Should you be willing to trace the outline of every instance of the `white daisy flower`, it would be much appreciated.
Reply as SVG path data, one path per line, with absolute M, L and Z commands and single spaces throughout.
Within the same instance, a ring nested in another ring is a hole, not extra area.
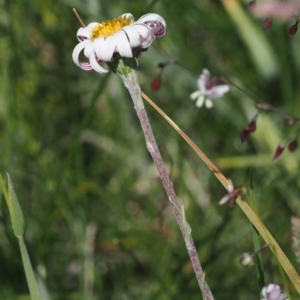
M 197 82 L 199 90 L 194 92 L 190 95 L 190 99 L 192 100 L 196 100 L 196 107 L 200 108 L 201 107 L 205 104 L 206 108 L 210 108 L 213 107 L 213 103 L 211 99 L 219 98 L 223 96 L 223 95 L 231 89 L 228 85 L 216 85 L 217 83 L 217 78 L 214 78 L 210 79 L 210 73 L 207 69 L 203 69 L 202 73 L 198 79 Z
M 280 286 L 276 284 L 271 283 L 262 289 L 262 294 L 264 298 L 261 300 L 288 300 L 288 296 L 283 292 L 281 290 Z
M 132 14 L 126 13 L 117 18 L 105 22 L 99 23 L 95 22 L 91 23 L 85 27 L 78 30 L 77 37 L 80 43 L 74 49 L 72 57 L 76 65 L 87 71 L 94 70 L 100 73 L 105 73 L 109 71 L 105 69 L 98 63 L 102 61 L 109 62 L 113 60 L 113 53 L 118 52 L 121 57 L 132 58 L 133 56 L 132 48 L 147 49 L 156 37 L 162 37 L 166 32 L 166 23 L 164 19 L 157 14 L 150 13 L 143 16 L 135 22 Z M 79 60 L 79 55 L 82 50 L 86 58 L 88 58 L 89 62 L 84 62 Z

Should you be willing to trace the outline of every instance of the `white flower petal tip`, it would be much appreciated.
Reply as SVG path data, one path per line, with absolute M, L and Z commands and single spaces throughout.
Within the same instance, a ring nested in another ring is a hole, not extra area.
M 195 100 L 200 96 L 201 96 L 201 95 L 200 91 L 196 91 L 190 94 L 190 99 L 194 101 Z
M 271 283 L 262 289 L 262 292 L 261 292 L 264 298 L 260 300 L 289 300 L 288 296 L 283 292 L 281 290 L 280 285 Z
M 210 80 L 210 74 L 209 70 L 205 69 L 203 69 L 202 73 L 199 77 L 197 81 L 198 86 L 199 90 L 195 92 L 190 95 L 190 98 L 195 97 L 194 95 L 197 95 L 198 100 L 201 94 L 203 98 L 204 96 L 204 101 L 205 107 L 209 109 L 213 107 L 213 103 L 212 99 L 221 98 L 224 94 L 230 90 L 230 89 L 229 85 L 224 84 L 220 85 L 217 85 L 218 78 L 211 78 Z M 197 100 L 196 102 L 196 106 L 198 107 L 202 107 L 203 103 L 199 106 L 199 104 Z
M 228 193 L 220 200 L 218 204 L 220 205 L 224 205 L 225 203 L 229 202 L 229 208 L 232 209 L 233 209 L 236 203 L 237 198 L 242 194 L 246 194 L 247 193 L 247 189 L 244 187 L 239 187 L 235 189 L 231 180 L 232 179 L 228 179 L 227 189 Z
M 213 103 L 211 99 L 207 98 L 205 102 L 205 105 L 207 109 L 209 109 L 213 107 Z
M 232 192 L 234 191 L 234 187 L 231 179 L 228 179 L 228 183 L 227 188 L 228 194 L 227 194 L 223 197 L 222 198 L 219 202 L 218 204 L 221 205 L 225 204 L 232 196 Z
M 74 49 L 72 56 L 74 63 L 82 69 L 87 71 L 94 70 L 100 73 L 105 73 L 109 71 L 105 69 L 98 63 L 102 61 L 107 62 L 112 62 L 114 53 L 119 53 L 120 57 L 133 58 L 135 51 L 131 50 L 136 47 L 142 51 L 146 51 L 156 37 L 162 37 L 166 32 L 166 22 L 160 15 L 151 13 L 145 15 L 135 22 L 133 15 L 129 13 L 125 13 L 119 17 L 102 23 L 93 22 L 82 28 L 77 31 L 77 38 L 79 42 Z M 79 58 L 81 51 L 88 61 L 81 61 Z
M 220 205 L 224 205 L 227 201 L 228 203 L 229 198 L 230 200 L 230 196 L 231 195 L 227 194 L 223 197 L 222 197 L 218 204 Z
M 153 33 L 156 37 L 163 37 L 161 36 L 165 35 L 167 26 L 165 21 L 160 15 L 152 13 L 150 13 L 141 17 L 138 21 L 138 22 L 142 22 L 146 24 L 149 28 L 150 27 Z
M 205 97 L 203 95 L 199 95 L 199 97 L 197 99 L 195 104 L 197 108 L 201 108 L 203 105 L 205 101 Z

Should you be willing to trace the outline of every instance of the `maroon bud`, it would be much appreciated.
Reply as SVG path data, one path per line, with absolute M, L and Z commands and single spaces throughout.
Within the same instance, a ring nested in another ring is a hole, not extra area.
M 280 157 L 286 146 L 286 143 L 284 142 L 280 144 L 277 148 L 272 159 L 272 161 L 274 161 L 278 159 Z
M 263 23 L 262 28 L 264 30 L 268 30 L 272 25 L 272 19 L 271 18 L 267 18 Z
M 158 66 L 158 68 L 163 69 L 165 66 L 165 64 L 163 63 L 159 63 Z
M 243 143 L 248 139 L 250 132 L 246 127 L 242 132 L 240 136 L 241 140 L 242 144 Z
M 244 128 L 240 136 L 241 140 L 241 142 L 245 142 L 248 138 L 250 134 L 251 133 L 255 131 L 256 129 L 256 120 L 258 115 L 256 113 L 256 115 L 252 120 L 247 126 L 247 127 Z
M 289 34 L 291 35 L 295 35 L 297 33 L 298 27 L 298 20 L 295 24 L 289 27 Z
M 256 1 L 250 1 L 247 5 L 247 9 L 250 11 L 253 9 L 256 3 Z
M 288 148 L 290 152 L 293 152 L 297 149 L 298 145 L 297 140 L 292 141 L 289 145 Z
M 295 35 L 298 29 L 298 26 L 294 25 L 292 25 L 289 29 L 289 34 L 291 35 Z
M 156 78 L 152 81 L 151 86 L 152 90 L 154 90 L 154 91 L 159 89 L 161 85 L 161 77 L 158 77 Z
M 255 131 L 256 129 L 256 121 L 254 120 L 255 121 L 252 120 L 247 127 L 248 131 L 251 133 Z

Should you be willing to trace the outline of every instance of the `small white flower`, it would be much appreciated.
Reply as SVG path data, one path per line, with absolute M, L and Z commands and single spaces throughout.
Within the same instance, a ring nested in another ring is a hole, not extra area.
M 262 300 L 288 300 L 288 296 L 283 292 L 281 290 L 280 286 L 276 284 L 271 283 L 262 289 L 262 292 L 261 292 L 264 297 Z
M 253 253 L 246 252 L 244 253 L 243 253 L 239 260 L 241 264 L 245 267 L 252 267 L 254 264 L 254 257 Z
M 108 62 L 112 61 L 114 52 L 118 52 L 121 57 L 132 58 L 133 56 L 132 48 L 147 49 L 155 38 L 163 36 L 166 31 L 166 22 L 161 16 L 151 13 L 143 16 L 135 22 L 132 14 L 126 13 L 117 18 L 105 22 L 99 23 L 95 22 L 91 23 L 85 27 L 78 30 L 77 37 L 80 43 L 75 48 L 72 56 L 76 65 L 87 71 L 94 70 L 100 73 L 105 73 L 109 71 L 105 69 L 97 63 L 103 61 Z M 79 60 L 79 55 L 82 50 L 86 58 L 88 58 L 89 62 L 84 62 Z
M 222 205 L 228 202 L 229 200 L 229 206 L 231 210 L 234 206 L 235 206 L 237 197 L 242 193 L 245 194 L 247 193 L 247 189 L 244 187 L 239 187 L 235 189 L 231 180 L 232 179 L 228 179 L 227 189 L 228 193 L 219 201 L 219 205 Z
M 227 85 L 216 85 L 217 83 L 217 78 L 214 78 L 210 79 L 210 73 L 207 69 L 203 69 L 202 73 L 198 79 L 197 82 L 199 90 L 194 92 L 190 95 L 191 100 L 196 100 L 196 107 L 200 108 L 201 107 L 205 104 L 206 108 L 210 108 L 213 107 L 213 103 L 211 99 L 219 98 L 223 96 L 225 93 L 229 91 L 230 87 Z

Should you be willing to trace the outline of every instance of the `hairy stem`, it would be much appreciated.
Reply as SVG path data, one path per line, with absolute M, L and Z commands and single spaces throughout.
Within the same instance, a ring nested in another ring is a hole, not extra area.
M 186 242 L 187 250 L 189 255 L 201 290 L 205 300 L 213 300 L 213 297 L 209 287 L 205 280 L 205 275 L 201 266 L 198 256 L 190 231 L 187 232 L 187 224 L 184 218 L 184 213 L 182 213 L 182 208 L 175 193 L 172 183 L 169 177 L 156 142 L 141 96 L 141 90 L 137 81 L 137 73 L 133 69 L 132 72 L 126 76 L 122 76 L 122 79 L 131 96 L 136 111 L 146 138 L 147 148 L 151 155 L 155 164 L 165 190 L 172 205 L 174 214 L 183 236 Z

